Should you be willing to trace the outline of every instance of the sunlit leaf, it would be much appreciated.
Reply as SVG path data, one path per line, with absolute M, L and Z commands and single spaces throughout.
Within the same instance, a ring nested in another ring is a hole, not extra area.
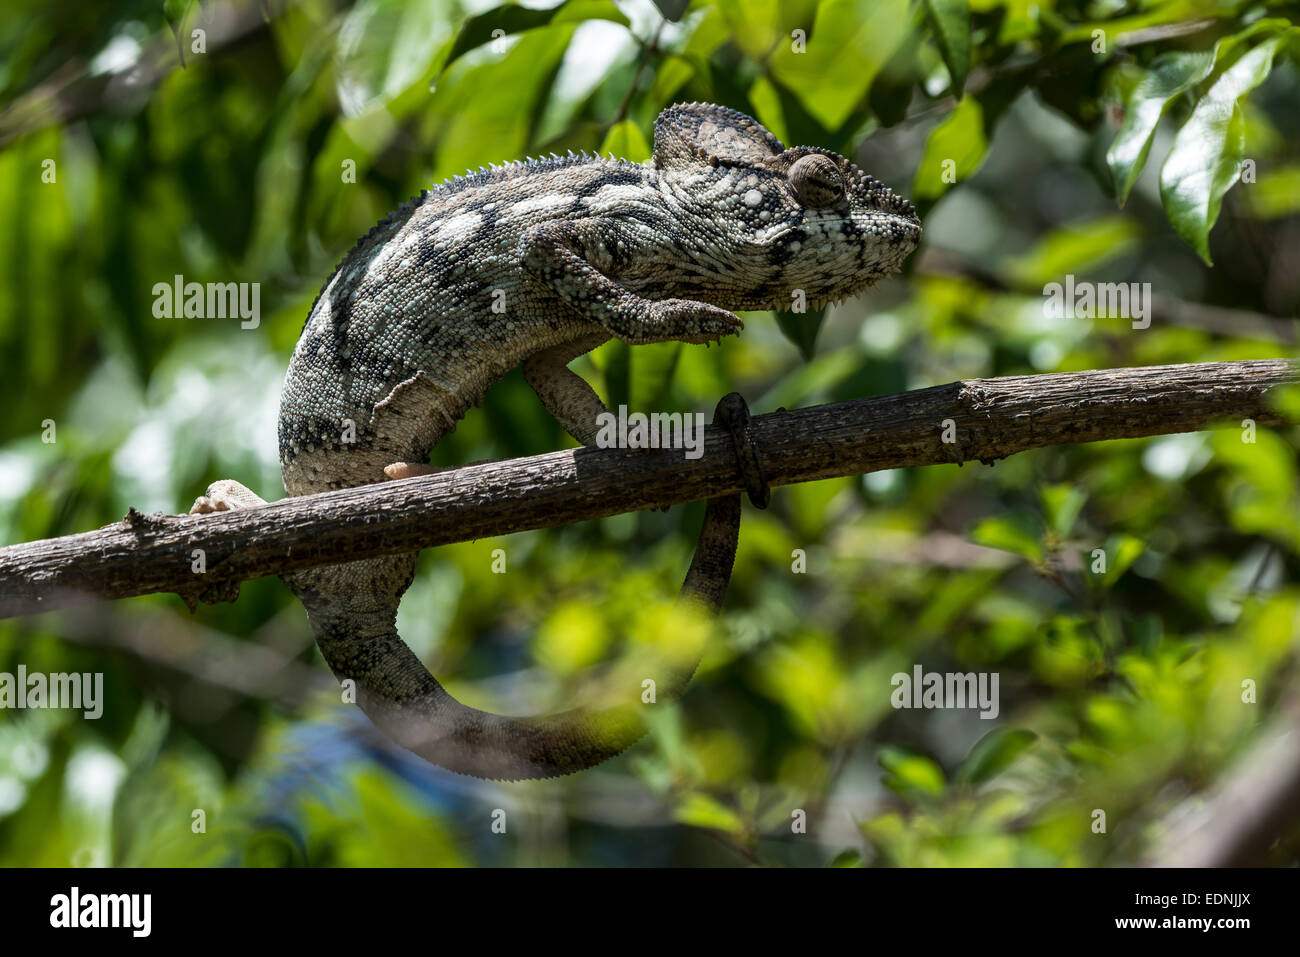
M 881 749 L 878 760 L 882 768 L 887 772 L 884 781 L 886 786 L 898 793 L 909 796 L 939 797 L 946 790 L 946 780 L 940 767 L 930 759 L 893 746 L 888 746 Z
M 454 29 L 449 10 L 441 9 L 437 4 L 407 3 L 396 0 L 363 0 L 348 12 L 338 31 L 336 65 L 336 88 L 339 101 L 346 115 L 355 116 L 397 95 L 424 77 L 432 77 L 443 62 L 444 48 Z
M 617 158 L 626 159 L 633 162 L 643 162 L 651 157 L 651 148 L 639 126 L 630 121 L 625 120 L 613 125 L 606 135 L 598 152 L 604 156 L 612 155 Z
M 1156 58 L 1136 86 L 1125 105 L 1124 119 L 1107 152 L 1106 158 L 1114 179 L 1116 191 L 1121 205 L 1125 202 L 1145 163 L 1157 125 L 1174 98 L 1208 76 L 1214 65 L 1214 51 L 1177 51 L 1164 54 Z
M 967 0 L 925 0 L 925 7 L 944 61 L 952 78 L 952 91 L 959 95 L 963 89 L 970 62 L 970 12 Z
M 1059 484 L 1042 488 L 1041 495 L 1049 529 L 1058 539 L 1064 539 L 1069 535 L 1087 498 L 1087 492 L 1078 486 L 1071 484 Z
M 1260 173 L 1257 182 L 1244 191 L 1244 198 L 1251 215 L 1258 219 L 1276 219 L 1300 213 L 1300 163 L 1271 169 Z
M 584 20 L 601 19 L 627 25 L 629 21 L 611 0 L 568 0 L 563 3 L 543 8 L 513 4 L 501 4 L 470 18 L 463 24 L 446 56 L 446 62 L 451 63 L 470 50 L 494 41 L 553 23 L 579 22 Z
M 980 784 L 995 776 L 1008 767 L 1027 750 L 1031 747 L 1038 737 L 1034 732 L 1024 729 L 1002 728 L 989 732 L 973 746 L 970 753 L 957 772 L 955 778 L 958 783 L 969 784 Z
M 988 146 L 983 127 L 983 108 L 978 100 L 967 95 L 930 134 L 926 142 L 913 182 L 913 200 L 935 200 L 955 184 L 965 181 L 977 171 L 984 160 Z
M 681 823 L 696 827 L 709 828 L 740 836 L 745 830 L 744 823 L 734 811 L 705 794 L 694 792 L 687 796 L 677 808 L 674 815 L 675 819 Z
M 1019 285 L 1030 288 L 1036 288 L 1072 273 L 1076 274 L 1101 265 L 1130 251 L 1140 239 L 1140 228 L 1134 220 L 1120 215 L 1109 215 L 1087 222 L 1069 224 L 1050 231 L 1025 253 L 1007 261 L 1007 270 Z
M 535 634 L 535 654 L 539 662 L 549 669 L 564 674 L 569 674 L 596 663 L 603 658 L 610 639 L 607 624 L 603 618 L 587 605 L 579 602 L 565 602 L 557 607 L 545 620 Z
M 1106 569 L 1099 579 L 1099 583 L 1105 587 L 1113 585 L 1146 549 L 1146 544 L 1134 536 L 1121 534 L 1109 538 L 1104 545 Z M 1090 554 L 1085 554 L 1084 559 L 1086 564 L 1091 565 L 1092 559 Z
M 806 52 L 797 52 L 787 36 L 783 38 L 768 62 L 771 72 L 827 130 L 838 130 L 866 95 L 874 79 L 906 37 L 910 22 L 906 0 L 827 0 L 819 6 L 808 40 Z
M 1025 512 L 1016 511 L 1002 517 L 991 517 L 980 522 L 971 532 L 972 541 L 987 547 L 1009 551 L 1035 562 L 1041 560 L 1045 552 L 1040 531 L 1032 515 Z
M 1245 148 L 1243 119 L 1237 101 L 1267 78 L 1277 51 L 1287 39 L 1284 34 L 1267 39 L 1241 57 L 1217 79 L 1196 105 L 1191 116 L 1179 131 L 1161 172 L 1161 194 L 1167 214 L 1179 235 L 1194 247 L 1207 264 L 1211 263 L 1208 244 L 1209 231 L 1217 220 L 1224 193 L 1239 177 Z

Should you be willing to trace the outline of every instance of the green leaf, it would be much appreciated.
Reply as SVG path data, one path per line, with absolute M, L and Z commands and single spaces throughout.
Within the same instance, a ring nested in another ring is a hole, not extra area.
M 976 172 L 984 160 L 988 147 L 983 124 L 983 106 L 975 99 L 966 95 L 957 106 L 928 136 L 915 177 L 912 191 L 914 200 L 935 200 L 942 196 L 951 186 L 968 178 Z
M 338 31 L 334 68 L 336 92 L 345 116 L 355 117 L 392 100 L 413 86 L 423 86 L 445 63 L 444 52 L 454 29 L 449 12 L 437 9 L 436 5 L 408 4 L 392 0 L 363 0 L 348 11 Z
M 883 126 L 892 127 L 904 121 L 913 96 L 925 81 L 927 64 L 923 64 L 921 55 L 922 43 L 927 39 L 924 27 L 925 12 L 919 4 L 912 10 L 912 21 L 904 41 L 877 75 L 870 88 L 868 101 L 872 112 Z
M 925 0 L 924 4 L 942 57 L 952 79 L 952 91 L 957 94 L 962 93 L 970 61 L 970 12 L 967 0 Z
M 1218 218 L 1223 196 L 1239 176 L 1245 149 L 1243 119 L 1237 101 L 1267 78 L 1277 51 L 1288 38 L 1286 34 L 1272 36 L 1244 54 L 1217 79 L 1197 104 L 1191 116 L 1179 131 L 1161 172 L 1161 194 L 1167 214 L 1177 233 L 1195 248 L 1206 264 L 1212 264 L 1208 246 L 1208 233 Z
M 1138 538 L 1128 535 L 1117 535 L 1108 539 L 1104 546 L 1106 558 L 1106 571 L 1100 578 L 1100 584 L 1104 587 L 1112 586 L 1146 549 L 1145 544 Z M 1090 553 L 1084 556 L 1085 565 L 1089 570 L 1092 566 L 1092 558 Z
M 653 0 L 655 5 L 667 20 L 675 22 L 679 21 L 689 5 L 691 0 Z
M 634 162 L 642 162 L 650 158 L 652 150 L 644 135 L 637 124 L 624 120 L 613 125 L 605 136 L 599 151 L 601 155 L 612 154 L 616 157 L 627 159 Z
M 600 661 L 604 657 L 609 639 L 604 619 L 595 609 L 585 603 L 571 601 L 562 603 L 552 610 L 536 631 L 534 637 L 534 654 L 537 661 L 549 671 L 559 674 L 573 674 Z
M 676 92 L 696 74 L 696 66 L 691 60 L 681 56 L 669 55 L 658 65 L 648 98 L 651 103 L 664 104 L 674 101 Z
M 774 135 L 784 143 L 790 143 L 790 135 L 785 122 L 784 111 L 781 99 L 781 93 L 766 75 L 759 75 L 751 86 L 747 93 L 750 102 L 754 108 L 754 116 Z
M 682 352 L 683 343 L 677 342 L 643 344 L 630 350 L 628 370 L 629 376 L 628 391 L 630 408 L 639 411 L 648 411 L 662 407 L 666 396 L 672 384 L 673 375 Z
M 1016 283 L 1024 288 L 1038 288 L 1069 273 L 1078 273 L 1127 253 L 1140 239 L 1140 228 L 1136 222 L 1124 215 L 1116 214 L 1086 222 L 1067 224 L 1054 230 L 1023 254 L 1007 261 L 1006 269 Z
M 1300 419 L 1300 385 L 1286 385 L 1270 390 L 1266 397 L 1269 406 L 1287 419 Z
M 783 333 L 799 350 L 801 355 L 805 361 L 809 361 L 814 357 L 816 341 L 825 317 L 825 309 L 811 309 L 804 313 L 780 312 L 776 314 L 777 323 Z
M 186 66 L 184 45 L 182 34 L 183 19 L 192 0 L 164 0 L 163 9 L 165 19 L 172 31 L 177 44 L 178 54 L 182 67 Z
M 607 404 L 612 408 L 616 408 L 620 405 L 631 405 L 632 385 L 632 345 L 618 340 L 613 340 L 600 348 L 601 369 L 604 379 Z
M 986 519 L 976 526 L 971 535 L 972 540 L 984 546 L 1012 552 L 1035 562 L 1040 561 L 1044 554 L 1044 546 L 1035 520 L 1027 512 L 1015 511 L 1006 516 Z
M 862 860 L 861 855 L 857 850 L 849 849 L 839 853 L 828 862 L 827 866 L 834 868 L 854 868 L 862 866 Z
M 501 58 L 474 64 L 466 59 L 452 66 L 442 77 L 430 103 L 423 109 L 427 120 L 439 127 L 439 141 L 434 168 L 435 179 L 470 170 L 489 160 L 516 158 L 528 148 L 537 111 L 550 93 L 556 72 L 570 43 L 575 28 L 567 23 L 524 32 Z
M 1252 216 L 1258 219 L 1275 219 L 1292 215 L 1300 211 L 1300 163 L 1276 168 L 1260 174 L 1258 180 L 1245 194 L 1247 206 Z
M 1088 494 L 1082 488 L 1066 483 L 1044 487 L 1041 492 L 1041 498 L 1046 515 L 1049 530 L 1059 539 L 1064 539 L 1069 535 L 1086 500 Z
M 1215 46 L 1216 65 L 1221 71 L 1234 64 L 1245 51 L 1247 41 L 1251 41 L 1263 34 L 1280 34 L 1293 30 L 1291 22 L 1285 18 L 1276 17 L 1260 19 L 1235 34 L 1222 38 Z
M 827 0 L 818 7 L 805 52 L 796 52 L 789 36 L 783 36 L 769 60 L 771 75 L 795 95 L 810 115 L 828 131 L 838 131 L 867 94 L 875 78 L 906 38 L 910 27 L 906 0 Z
M 676 810 L 675 817 L 679 822 L 692 826 L 717 830 L 736 835 L 742 835 L 745 829 L 742 819 L 733 811 L 707 795 L 696 792 L 687 796 Z
M 826 394 L 862 369 L 861 355 L 850 349 L 840 349 L 810 360 L 801 366 L 796 366 L 762 395 L 757 405 L 774 408 L 782 407 L 795 408 Z
M 726 24 L 728 37 L 744 54 L 755 61 L 760 61 L 772 51 L 775 44 L 783 41 L 781 14 L 777 0 L 715 0 L 714 9 L 718 10 Z
M 989 732 L 976 743 L 956 774 L 957 783 L 975 785 L 988 780 L 1007 768 L 1037 740 L 1037 735 L 1030 730 L 1002 728 Z
M 610 0 L 570 0 L 565 3 L 545 9 L 540 9 L 512 4 L 497 6 L 465 21 L 446 57 L 446 63 L 450 64 L 467 52 L 502 36 L 507 36 L 555 23 L 576 22 L 598 19 L 608 20 L 627 26 L 629 21 Z
M 1111 170 L 1120 204 L 1124 204 L 1146 161 L 1156 127 L 1173 99 L 1210 74 L 1216 57 L 1212 51 L 1184 52 L 1180 51 L 1159 55 L 1136 86 L 1126 102 L 1124 119 L 1106 154 L 1106 161 Z
M 878 758 L 879 764 L 887 773 L 884 780 L 884 785 L 897 793 L 909 796 L 941 797 L 946 787 L 946 780 L 940 767 L 930 759 L 893 746 L 882 747 Z

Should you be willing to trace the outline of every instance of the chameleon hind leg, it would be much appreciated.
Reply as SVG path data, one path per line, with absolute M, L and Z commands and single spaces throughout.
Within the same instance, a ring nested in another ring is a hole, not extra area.
M 201 515 L 234 510 L 266 504 L 265 500 L 242 484 L 232 480 L 219 480 L 210 484 L 205 493 L 197 498 L 188 513 L 192 515 Z M 240 591 L 240 582 L 234 581 L 205 586 L 194 591 L 181 594 L 192 613 L 200 603 L 212 604 L 235 601 Z
M 266 501 L 245 486 L 233 480 L 219 480 L 210 484 L 205 494 L 197 497 L 188 514 L 209 514 L 215 512 L 232 510 L 266 504 Z
M 608 340 L 608 334 L 597 334 L 535 353 L 523 362 L 522 369 L 525 378 L 552 417 L 575 439 L 584 446 L 594 447 L 599 433 L 598 417 L 610 411 L 590 385 L 567 367 L 568 363 Z M 385 466 L 384 471 L 391 480 L 441 472 L 445 467 L 399 461 Z

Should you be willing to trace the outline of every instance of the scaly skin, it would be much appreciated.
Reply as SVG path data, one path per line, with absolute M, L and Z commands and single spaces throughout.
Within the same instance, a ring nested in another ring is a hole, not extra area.
M 646 165 L 585 155 L 506 164 L 434 187 L 400 207 L 362 238 L 335 271 L 313 306 L 287 372 L 279 423 L 281 465 L 288 495 L 303 495 L 426 472 L 429 453 L 489 387 L 516 365 L 561 425 L 583 444 L 594 444 L 602 402 L 566 364 L 606 341 L 708 343 L 743 328 L 730 310 L 787 309 L 798 289 L 812 306 L 854 295 L 896 271 L 919 240 L 920 225 L 911 205 L 835 153 L 810 147 L 786 148 L 754 120 L 721 106 L 693 104 L 669 107 L 656 120 L 654 158 Z M 509 779 L 556 776 L 587 768 L 623 750 L 641 735 L 640 686 L 629 690 L 626 704 L 529 718 L 504 717 L 464 707 L 447 693 L 401 640 L 394 626 L 399 601 L 412 579 L 417 556 L 412 554 L 313 569 L 284 577 L 305 606 L 323 656 L 338 678 L 355 680 L 360 707 L 401 744 L 438 765 L 469 775 Z M 729 580 L 739 521 L 739 499 L 733 496 L 712 501 L 682 597 L 715 610 Z M 262 502 L 237 482 L 216 482 L 192 509 L 201 512 Z M 659 685 L 674 694 L 690 677 L 691 663 Z

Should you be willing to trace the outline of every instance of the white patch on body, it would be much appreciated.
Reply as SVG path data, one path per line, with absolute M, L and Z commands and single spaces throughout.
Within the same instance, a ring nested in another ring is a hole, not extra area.
M 610 184 L 602 187 L 593 194 L 582 201 L 591 211 L 602 212 L 633 204 L 644 203 L 646 196 L 646 188 L 644 184 L 636 183 L 634 184 Z
M 524 219 L 538 212 L 544 212 L 569 205 L 574 201 L 575 197 L 573 193 L 549 193 L 518 201 L 510 205 L 504 212 L 504 218 L 511 219 Z
M 440 240 L 450 243 L 461 243 L 467 241 L 477 232 L 482 221 L 481 215 L 477 212 L 468 212 L 453 217 L 445 221 L 436 234 Z

